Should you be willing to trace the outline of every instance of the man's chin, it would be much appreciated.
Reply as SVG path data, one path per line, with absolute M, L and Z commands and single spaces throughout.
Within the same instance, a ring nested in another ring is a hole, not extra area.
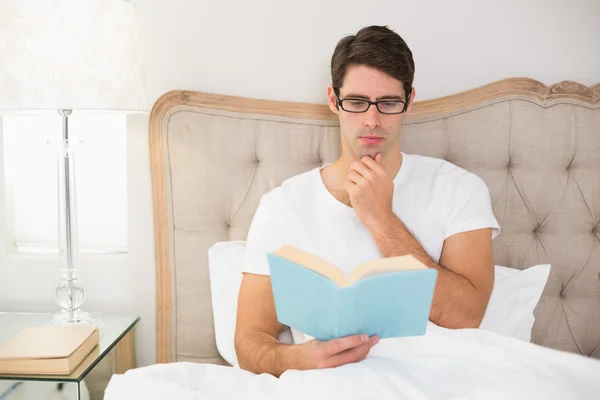
M 355 153 L 357 156 L 357 158 L 361 159 L 366 156 L 371 157 L 369 158 L 375 159 L 376 155 L 380 153 L 383 155 L 384 154 L 382 150 L 383 149 L 376 148 L 372 148 L 374 149 L 360 149 L 361 151 Z

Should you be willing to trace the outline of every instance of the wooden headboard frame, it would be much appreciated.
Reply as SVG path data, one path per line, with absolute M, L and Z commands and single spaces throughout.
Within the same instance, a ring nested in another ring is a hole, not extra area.
M 149 124 L 149 140 L 154 222 L 156 276 L 156 358 L 158 363 L 170 362 L 172 351 L 172 313 L 171 250 L 169 244 L 167 205 L 167 196 L 165 184 L 164 165 L 165 144 L 163 140 L 163 123 L 168 112 L 176 106 L 186 106 L 256 114 L 264 114 L 305 119 L 337 121 L 337 116 L 330 111 L 327 105 L 263 100 L 186 91 L 171 91 L 160 97 L 152 108 Z M 468 91 L 448 96 L 415 103 L 406 120 L 419 120 L 442 116 L 473 105 L 485 103 L 498 98 L 525 95 L 544 105 L 550 105 L 557 100 L 572 99 L 595 105 L 600 103 L 600 83 L 590 87 L 571 81 L 565 81 L 548 86 L 536 80 L 525 78 L 511 78 L 493 83 Z

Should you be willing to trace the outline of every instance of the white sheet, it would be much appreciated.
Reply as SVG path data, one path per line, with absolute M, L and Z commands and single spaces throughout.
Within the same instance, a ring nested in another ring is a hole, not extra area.
M 600 361 L 569 353 L 554 350 L 482 330 L 449 330 L 430 324 L 426 335 L 421 337 L 388 339 L 381 341 L 364 361 L 331 369 L 306 371 L 287 371 L 278 379 L 266 374 L 258 375 L 236 368 L 203 364 L 179 363 L 156 365 L 129 371 L 123 375 L 113 375 L 105 394 L 105 400 L 160 399 L 311 399 L 487 399 L 553 399 L 568 400 L 600 398 Z

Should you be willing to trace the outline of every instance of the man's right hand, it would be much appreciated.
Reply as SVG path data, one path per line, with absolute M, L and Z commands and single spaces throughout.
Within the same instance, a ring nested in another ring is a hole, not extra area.
M 278 336 L 285 326 L 278 322 L 271 284 L 269 276 L 257 275 L 245 273 L 243 277 L 238 300 L 238 314 L 236 327 L 235 346 L 238 361 L 241 368 L 257 374 L 268 373 L 278 377 L 287 370 L 330 368 L 362 360 L 366 358 L 371 348 L 380 340 L 374 336 L 370 338 L 366 335 L 353 335 L 326 341 L 312 340 L 302 344 L 283 344 L 278 340 Z
M 325 341 L 311 340 L 305 343 L 298 345 L 296 363 L 298 369 L 312 369 L 331 368 L 360 361 L 366 358 L 371 348 L 379 342 L 379 338 L 376 336 L 369 337 L 366 335 L 353 335 Z

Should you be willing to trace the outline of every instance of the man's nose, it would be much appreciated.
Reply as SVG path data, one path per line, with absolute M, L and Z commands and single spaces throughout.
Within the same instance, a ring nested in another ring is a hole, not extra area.
M 369 109 L 364 113 L 364 125 L 372 129 L 380 126 L 381 124 L 381 116 L 376 106 L 375 105 L 371 105 Z

